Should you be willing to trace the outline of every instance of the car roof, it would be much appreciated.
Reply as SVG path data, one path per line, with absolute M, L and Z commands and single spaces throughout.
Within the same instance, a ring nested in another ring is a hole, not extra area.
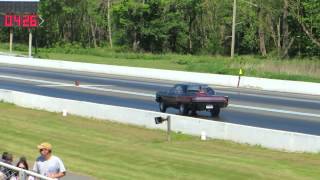
M 209 86 L 207 84 L 193 83 L 182 83 L 174 85 L 176 86 L 180 85 L 183 86 Z

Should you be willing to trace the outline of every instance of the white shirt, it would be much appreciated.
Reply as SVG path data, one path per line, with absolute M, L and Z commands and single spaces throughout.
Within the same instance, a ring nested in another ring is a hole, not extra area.
M 47 175 L 59 173 L 66 172 L 65 166 L 60 158 L 52 155 L 48 160 L 47 160 L 41 156 L 37 158 L 37 159 L 34 165 L 33 170 L 34 171 L 44 176 L 49 176 Z

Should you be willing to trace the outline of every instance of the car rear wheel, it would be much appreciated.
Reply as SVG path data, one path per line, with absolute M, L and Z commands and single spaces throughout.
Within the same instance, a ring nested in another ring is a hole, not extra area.
M 179 111 L 181 115 L 187 115 L 189 110 L 188 109 L 186 105 L 184 104 L 180 104 Z
M 167 108 L 166 104 L 162 101 L 160 101 L 159 104 L 159 108 L 160 112 L 161 112 L 165 113 Z
M 220 107 L 214 107 L 211 111 L 211 116 L 214 117 L 218 117 L 220 113 Z

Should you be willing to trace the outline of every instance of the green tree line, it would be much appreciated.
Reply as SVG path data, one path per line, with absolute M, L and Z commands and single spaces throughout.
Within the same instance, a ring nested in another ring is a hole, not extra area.
M 76 44 L 86 47 L 120 46 L 132 51 L 163 53 L 169 52 L 187 54 L 210 54 L 229 55 L 231 47 L 233 0 L 40 0 L 39 13 L 45 20 L 44 26 L 36 30 L 38 47 L 49 47 L 66 44 Z M 251 54 L 265 56 L 271 55 L 283 58 L 299 56 L 303 57 L 320 56 L 320 0 L 237 0 L 236 33 L 235 50 L 237 54 Z M 27 30 L 14 30 L 18 32 L 17 39 L 27 38 Z M 3 39 L 8 36 L 8 30 L 4 30 L 1 34 Z

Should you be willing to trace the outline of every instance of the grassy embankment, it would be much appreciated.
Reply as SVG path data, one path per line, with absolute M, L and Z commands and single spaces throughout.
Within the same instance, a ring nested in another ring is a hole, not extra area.
M 54 146 L 54 153 L 62 158 L 70 171 L 89 175 L 103 180 L 112 179 L 131 179 L 162 179 L 204 180 L 211 179 L 297 179 L 320 179 L 320 154 L 303 154 L 279 152 L 251 146 L 238 144 L 226 141 L 212 140 L 201 142 L 198 138 L 180 134 L 173 134 L 173 142 L 169 143 L 165 141 L 165 132 L 156 130 L 150 130 L 139 127 L 72 116 L 63 117 L 59 114 L 21 108 L 8 104 L 0 103 L 0 152 L 7 151 L 12 152 L 17 159 L 20 155 L 26 155 L 30 162 L 39 154 L 35 146 L 43 141 L 50 141 Z
M 41 58 L 55 59 L 93 63 L 140 67 L 141 67 L 176 70 L 198 72 L 225 74 L 237 75 L 240 68 L 243 68 L 246 76 L 260 77 L 276 79 L 280 79 L 302 81 L 316 82 L 320 83 L 320 60 L 315 58 L 313 59 L 300 59 L 278 60 L 274 58 L 262 58 L 251 56 L 241 56 L 237 57 L 233 60 L 227 57 L 219 56 L 195 56 L 189 55 L 167 54 L 134 53 L 130 52 L 124 52 L 118 49 L 112 50 L 106 48 L 86 49 L 79 47 L 66 46 L 48 49 L 39 49 L 37 56 Z M 27 47 L 22 45 L 16 45 L 15 49 L 17 53 L 27 52 Z M 0 44 L 0 51 L 7 51 L 5 44 Z

